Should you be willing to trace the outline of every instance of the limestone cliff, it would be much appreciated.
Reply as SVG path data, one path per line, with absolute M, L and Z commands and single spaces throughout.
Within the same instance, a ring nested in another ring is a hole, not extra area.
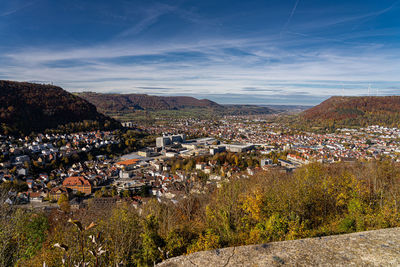
M 392 228 L 372 231 L 333 236 L 270 243 L 266 244 L 247 246 L 220 249 L 195 253 L 189 255 L 172 258 L 159 264 L 160 267 L 197 266 L 297 266 L 400 266 L 400 228 Z

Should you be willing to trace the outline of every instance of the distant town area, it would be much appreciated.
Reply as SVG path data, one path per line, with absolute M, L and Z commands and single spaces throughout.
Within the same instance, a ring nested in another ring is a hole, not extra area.
M 216 120 L 202 120 L 191 118 L 162 121 L 152 126 L 137 125 L 133 122 L 124 122 L 123 125 L 128 132 L 135 130 L 151 137 L 149 143 L 129 150 L 126 146 L 132 139 L 126 139 L 128 135 L 110 131 L 96 131 L 71 134 L 40 134 L 18 138 L 4 135 L 0 136 L 0 186 L 7 189 L 7 196 L 3 199 L 6 204 L 24 207 L 44 209 L 61 208 L 67 211 L 109 206 L 126 201 L 138 208 L 154 197 L 160 202 L 167 201 L 179 202 L 189 194 L 201 194 L 211 192 L 232 176 L 243 177 L 264 171 L 277 170 L 283 172 L 291 172 L 300 166 L 314 162 L 327 163 L 365 161 L 387 158 L 400 162 L 400 129 L 376 126 L 354 129 L 341 128 L 332 133 L 323 134 L 311 132 L 300 132 L 282 124 L 269 122 L 262 116 L 226 116 Z M 129 153 L 121 154 L 122 143 Z

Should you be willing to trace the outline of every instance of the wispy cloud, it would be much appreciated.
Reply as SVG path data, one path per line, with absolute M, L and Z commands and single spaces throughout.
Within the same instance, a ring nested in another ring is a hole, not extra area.
M 296 1 L 287 20 L 283 27 L 282 26 L 281 33 L 285 30 L 286 30 L 290 23 L 293 16 L 294 15 L 300 0 L 296 0 Z
M 173 88 L 162 87 L 158 87 L 142 86 L 138 86 L 140 87 L 135 87 L 139 89 L 150 90 L 170 90 Z
M 306 101 L 317 101 L 330 95 L 341 94 L 341 87 L 346 88 L 346 94 L 366 94 L 368 83 L 373 83 L 382 88 L 400 84 L 397 74 L 400 65 L 391 51 L 374 51 L 367 54 L 353 51 L 347 54 L 342 52 L 321 49 L 312 52 L 300 51 L 288 55 L 288 50 L 280 48 L 275 43 L 274 54 L 269 53 L 270 47 L 264 51 L 259 47 L 251 46 L 259 40 L 234 40 L 215 40 L 203 46 L 190 43 L 182 43 L 175 46 L 169 44 L 168 48 L 150 47 L 130 50 L 124 46 L 112 45 L 108 47 L 78 49 L 80 50 L 22 52 L 13 54 L 10 57 L 15 66 L 0 66 L 0 73 L 17 80 L 27 80 L 32 79 L 52 81 L 74 91 L 93 90 L 104 92 L 144 93 L 157 94 L 190 94 L 197 95 L 201 92 L 211 96 L 217 93 L 222 94 L 227 91 L 241 95 L 250 101 L 249 95 L 264 95 L 263 99 L 277 102 L 285 99 L 291 103 L 296 104 L 304 102 L 304 97 L 300 98 L 292 97 L 306 94 L 318 96 Z M 172 53 L 184 53 L 195 51 L 205 60 L 200 65 L 197 57 L 194 61 L 189 57 L 174 62 L 158 60 Z M 85 63 L 64 67 L 47 67 L 45 63 L 70 58 L 72 54 L 77 56 L 72 58 L 83 58 Z M 133 54 L 135 58 L 121 65 L 119 58 Z M 156 55 L 157 61 L 145 59 L 148 54 Z M 238 57 L 235 54 L 238 48 L 247 55 Z M 275 61 L 271 57 L 280 59 Z
M 135 35 L 141 32 L 157 22 L 158 21 L 160 17 L 177 9 L 177 7 L 175 6 L 164 4 L 158 4 L 156 5 L 144 10 L 144 16 L 141 20 L 131 27 L 125 30 L 117 36 L 123 37 L 124 36 Z
M 400 0 L 397 0 L 387 7 L 383 8 L 379 10 L 368 12 L 352 12 L 349 14 L 341 14 L 334 16 L 328 16 L 320 18 L 317 14 L 313 20 L 305 21 L 297 24 L 295 28 L 302 30 L 313 31 L 322 30 L 336 26 L 343 25 L 347 25 L 348 28 L 354 28 L 357 22 L 360 23 L 375 19 L 378 17 L 388 13 L 398 7 Z M 323 14 L 328 13 L 329 15 L 330 10 L 322 10 L 318 13 Z
M 34 1 L 29 1 L 20 3 L 19 1 L 15 1 L 13 4 L 13 6 L 9 8 L 4 11 L 0 12 L 0 17 L 4 17 L 12 15 L 18 12 L 35 4 L 38 0 Z
M 283 92 L 283 90 L 281 89 L 262 88 L 252 87 L 244 87 L 242 90 L 246 92 L 257 92 L 272 93 L 276 93 Z

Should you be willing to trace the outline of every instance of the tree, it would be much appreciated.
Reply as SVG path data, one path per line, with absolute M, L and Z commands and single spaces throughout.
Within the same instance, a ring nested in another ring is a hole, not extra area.
M 91 266 L 99 267 L 99 257 L 107 251 L 102 250 L 102 246 L 101 242 L 104 240 L 99 232 L 97 235 L 89 235 L 90 230 L 97 226 L 93 221 L 88 226 L 84 227 L 81 222 L 77 220 L 69 219 L 68 222 L 72 224 L 76 227 L 77 233 L 75 240 L 74 246 L 78 247 L 78 255 L 71 255 L 74 251 L 73 246 L 71 250 L 71 248 L 65 244 L 55 243 L 54 247 L 62 249 L 64 251 L 64 255 L 62 261 L 63 265 L 70 266 L 84 267 L 90 265 L 90 260 L 87 259 L 90 258 L 90 254 L 95 257 L 94 264 Z M 89 238 L 93 245 L 92 249 L 88 249 L 88 240 Z M 88 256 L 88 252 L 90 253 Z
M 95 198 L 99 198 L 103 196 L 103 194 L 102 190 L 97 190 L 96 192 L 95 190 L 94 196 Z
M 110 190 L 111 197 L 114 197 L 118 195 L 118 192 L 115 186 L 113 186 Z
M 185 168 L 186 171 L 188 171 L 192 170 L 195 166 L 195 161 L 192 159 L 190 159 L 187 164 L 186 164 L 184 168 Z
M 124 190 L 122 194 L 123 197 L 125 198 L 129 198 L 130 196 L 130 191 L 128 190 Z
M 147 265 L 151 265 L 157 262 L 161 259 L 161 254 L 159 248 L 163 248 L 165 244 L 163 239 L 157 234 L 158 228 L 158 222 L 154 216 L 150 215 L 143 221 L 144 227 L 144 231 L 141 235 L 142 241 L 142 253 L 140 262 Z
M 36 255 L 42 247 L 43 244 L 47 236 L 47 232 L 49 225 L 47 218 L 44 214 L 40 213 L 30 212 L 22 209 L 12 210 L 7 209 L 5 206 L 0 206 L 0 267 L 13 266 L 24 266 L 24 261 Z
M 61 194 L 61 195 L 58 200 L 57 203 L 61 210 L 65 212 L 66 213 L 70 211 L 70 208 L 68 196 L 65 194 Z
M 46 231 L 48 230 L 49 226 L 47 218 L 42 214 L 27 214 L 29 215 L 19 222 L 23 222 L 23 225 L 19 225 L 19 230 L 23 236 L 22 235 L 23 240 L 22 244 L 22 258 L 24 259 L 32 257 L 37 251 L 39 251 L 42 246 L 42 244 L 45 240 L 46 236 Z
M 140 260 L 141 250 L 141 241 L 142 225 L 138 213 L 134 209 L 127 205 L 123 205 L 123 206 L 113 209 L 112 213 L 106 220 L 102 220 L 99 224 L 98 229 L 104 233 L 104 238 L 108 240 L 105 244 L 105 248 L 108 253 L 108 259 L 107 266 L 115 266 L 122 263 L 125 266 L 133 266 L 135 260 Z
M 219 235 L 212 232 L 212 230 L 207 230 L 204 234 L 202 233 L 197 240 L 198 241 L 188 248 L 188 253 L 193 253 L 198 251 L 202 251 L 214 249 L 220 247 L 220 237 Z
M 238 155 L 234 155 L 234 162 L 235 166 L 237 166 L 238 168 L 239 164 L 239 159 Z
M 49 182 L 46 184 L 47 188 L 51 190 L 52 188 L 53 187 L 51 182 Z

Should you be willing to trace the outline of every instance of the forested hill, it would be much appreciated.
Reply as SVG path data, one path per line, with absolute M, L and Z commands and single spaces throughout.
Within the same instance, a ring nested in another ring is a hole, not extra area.
M 88 92 L 86 93 L 79 93 L 77 95 L 87 100 L 95 105 L 101 110 L 113 111 L 115 112 L 127 110 L 175 110 L 185 108 L 214 108 L 221 107 L 220 105 L 212 101 L 205 99 L 200 100 L 192 97 L 184 96 L 167 96 L 169 97 L 147 95 L 145 94 L 102 94 L 98 93 Z
M 398 127 L 400 126 L 400 96 L 373 96 L 351 97 L 342 97 L 334 96 L 318 105 L 303 112 L 300 116 L 300 118 L 303 122 L 312 124 L 315 126 L 333 127 L 352 126 L 357 126 L 378 125 Z
M 196 116 L 205 117 L 209 116 L 214 117 L 220 115 L 245 115 L 268 114 L 277 113 L 269 107 L 252 105 L 222 105 L 207 99 L 197 99 L 193 97 L 185 96 L 158 96 L 142 94 L 104 94 L 89 92 L 85 92 L 76 94 L 95 105 L 100 112 L 118 119 L 138 119 L 136 115 L 144 112 L 147 114 L 157 114 L 156 117 L 165 116 Z
M 51 85 L 46 85 L 22 82 L 6 81 L 0 80 L 0 133 L 11 134 L 15 134 L 19 133 L 28 134 L 34 131 L 41 131 L 45 129 L 61 127 L 67 127 L 60 125 L 70 124 L 67 126 L 76 127 L 79 122 L 83 122 L 81 128 L 92 128 L 94 129 L 118 127 L 118 123 L 114 120 L 98 112 L 94 105 L 79 97 L 67 92 L 59 87 Z

